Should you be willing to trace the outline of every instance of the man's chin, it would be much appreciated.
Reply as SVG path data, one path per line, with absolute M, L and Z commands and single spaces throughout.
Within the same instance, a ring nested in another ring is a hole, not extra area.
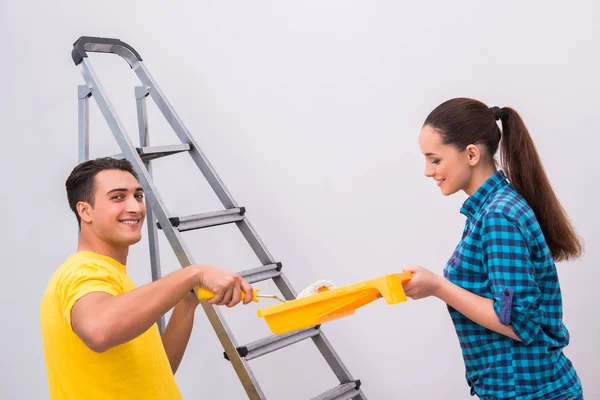
M 140 235 L 134 238 L 133 237 L 129 243 L 129 245 L 133 245 L 141 241 L 142 237 L 141 233 Z
M 120 246 L 131 246 L 141 241 L 142 237 L 141 233 L 140 235 L 132 235 L 128 237 L 124 237 L 119 240 L 118 242 Z

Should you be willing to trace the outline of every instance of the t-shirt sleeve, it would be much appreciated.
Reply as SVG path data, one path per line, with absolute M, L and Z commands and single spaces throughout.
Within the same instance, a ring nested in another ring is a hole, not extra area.
M 531 261 L 529 249 L 526 240 L 516 223 L 500 213 L 492 213 L 484 220 L 482 238 L 484 263 L 487 268 L 489 283 L 494 299 L 494 309 L 503 325 L 510 325 L 517 336 L 526 344 L 531 343 L 539 330 L 543 314 L 539 304 L 540 290 L 535 279 L 535 268 Z
M 65 272 L 58 284 L 56 293 L 59 307 L 63 316 L 69 325 L 71 325 L 71 311 L 76 302 L 85 295 L 94 292 L 102 292 L 114 295 L 118 295 L 123 293 L 123 285 L 117 273 L 103 266 L 92 264 L 84 264 L 71 269 Z

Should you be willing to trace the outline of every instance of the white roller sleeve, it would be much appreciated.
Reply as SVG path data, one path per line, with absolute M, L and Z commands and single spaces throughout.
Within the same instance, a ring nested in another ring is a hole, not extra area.
M 298 295 L 297 298 L 303 297 L 319 293 L 319 289 L 326 288 L 327 290 L 331 290 L 335 288 L 335 286 L 331 281 L 325 280 L 320 280 L 303 289 Z

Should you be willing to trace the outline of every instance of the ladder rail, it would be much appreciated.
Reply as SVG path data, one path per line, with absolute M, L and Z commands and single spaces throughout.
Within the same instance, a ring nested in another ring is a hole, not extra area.
M 158 241 L 158 230 L 155 221 L 154 211 L 150 204 L 147 204 L 146 218 L 147 224 L 150 256 L 151 272 L 152 281 L 156 281 L 162 277 L 160 262 L 160 255 Z M 140 147 L 150 146 L 146 98 L 148 94 L 147 88 L 139 86 L 135 88 L 136 107 L 137 111 Z M 163 334 L 165 329 L 165 317 L 163 314 L 157 322 L 160 333 Z M 152 178 L 152 165 L 151 161 L 145 161 L 144 165 Z
M 106 96 L 105 91 L 95 73 L 89 60 L 85 57 L 80 64 L 82 74 L 87 84 L 91 87 L 92 95 L 101 111 L 123 154 L 133 165 L 140 179 L 140 183 L 145 189 L 145 197 L 155 212 L 157 219 L 161 224 L 164 232 L 182 267 L 186 267 L 195 264 L 179 233 L 171 224 L 164 204 L 153 181 L 150 176 L 112 105 Z M 240 358 L 236 350 L 237 344 L 230 330 L 220 312 L 213 306 L 204 302 L 200 303 L 224 349 L 230 356 L 231 363 L 250 399 L 262 399 L 266 398 L 246 361 Z
M 219 197 L 226 208 L 235 208 L 239 207 L 227 188 L 202 152 L 181 120 L 143 64 L 141 61 L 133 70 L 144 72 L 137 74 L 140 79 L 150 90 L 150 95 L 172 127 L 178 133 L 179 139 L 192 145 L 190 153 L 205 177 L 215 191 L 221 193 L 224 198 Z M 312 339 L 340 382 L 348 382 L 354 379 L 321 331 L 321 336 Z M 271 254 L 246 216 L 236 224 L 263 265 L 273 264 L 277 261 Z M 281 273 L 278 277 L 273 278 L 274 282 L 286 300 L 296 299 L 297 293 L 285 275 Z
M 87 85 L 80 85 L 78 88 L 78 162 L 80 163 L 89 160 L 89 98 L 91 95 L 91 87 Z
M 150 95 L 159 109 L 182 143 L 188 143 L 192 148 L 190 152 L 191 157 L 203 174 L 221 202 L 226 209 L 239 207 L 234 198 L 227 188 L 206 156 L 202 151 L 177 113 L 145 66 L 143 62 L 138 62 L 132 67 L 142 84 L 151 88 Z
M 142 83 L 149 88 L 151 97 L 182 143 L 186 143 L 191 146 L 190 155 L 212 188 L 223 205 L 226 209 L 239 208 L 238 204 L 206 156 L 202 151 L 177 113 L 145 66 L 143 62 L 136 62 L 132 68 Z M 236 225 L 240 230 L 263 265 L 271 264 L 277 262 L 271 254 L 248 220 L 245 218 Z

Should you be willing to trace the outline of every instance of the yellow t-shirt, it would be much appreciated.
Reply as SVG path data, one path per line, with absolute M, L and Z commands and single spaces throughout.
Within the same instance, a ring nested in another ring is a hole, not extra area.
M 100 291 L 114 295 L 118 295 L 135 289 L 135 285 L 126 274 L 126 267 L 110 257 L 87 251 L 81 251 L 70 256 L 51 278 L 41 303 L 40 320 L 51 400 L 67 399 L 71 400 L 152 399 L 168 400 L 182 399 L 173 374 L 156 324 L 141 335 L 126 343 L 114 347 L 102 353 L 97 353 L 88 348 L 85 344 L 73 331 L 71 325 L 71 309 L 78 299 L 87 293 Z

